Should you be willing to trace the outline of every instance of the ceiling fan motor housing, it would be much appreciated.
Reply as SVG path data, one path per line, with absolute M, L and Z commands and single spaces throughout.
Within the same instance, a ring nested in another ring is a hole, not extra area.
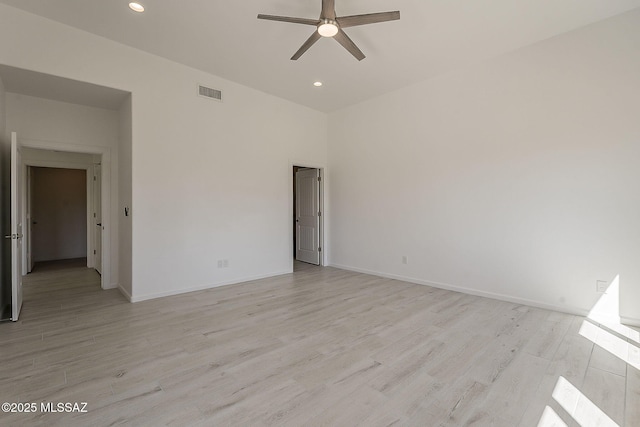
M 338 32 L 338 24 L 335 20 L 329 19 L 322 19 L 318 25 L 317 30 L 320 35 L 324 37 L 331 37 L 335 36 Z

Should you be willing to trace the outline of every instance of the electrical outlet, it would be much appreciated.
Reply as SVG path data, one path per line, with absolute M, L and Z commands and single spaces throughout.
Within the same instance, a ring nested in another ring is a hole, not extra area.
M 408 257 L 406 256 L 402 256 L 402 264 L 408 264 Z
M 218 268 L 223 268 L 223 260 L 218 260 L 217 265 Z
M 596 283 L 596 292 L 601 293 L 605 293 L 607 289 L 608 285 L 607 281 L 597 280 Z
M 225 259 L 223 261 L 223 268 L 228 268 L 229 266 L 229 260 Z

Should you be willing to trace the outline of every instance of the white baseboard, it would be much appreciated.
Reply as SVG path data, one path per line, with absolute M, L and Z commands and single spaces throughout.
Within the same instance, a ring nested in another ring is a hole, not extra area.
M 538 308 L 566 313 L 574 315 L 585 316 L 589 315 L 589 310 L 577 307 L 567 306 L 560 306 L 539 301 L 522 298 L 513 296 L 452 285 L 444 283 L 420 279 L 359 268 L 337 264 L 330 264 L 330 266 L 341 269 L 356 272 L 417 284 L 453 291 L 476 296 L 494 299 Z
M 190 288 L 173 290 L 151 294 L 130 296 L 121 288 L 120 288 L 132 303 L 159 298 L 176 295 L 219 287 L 268 278 L 291 273 L 293 271 L 282 271 L 280 272 L 275 272 L 262 275 L 240 278 L 229 281 L 216 283 L 217 284 L 208 284 Z
M 640 327 L 640 319 L 638 319 L 626 317 L 621 316 L 620 319 L 621 319 L 621 323 L 627 325 L 636 327 Z
M 381 277 L 458 292 L 471 295 L 488 298 L 555 311 L 582 316 L 587 316 L 590 310 L 577 307 L 569 306 L 561 306 L 539 301 L 503 294 L 485 291 L 453 285 L 449 284 L 371 270 L 337 264 L 329 264 L 330 267 Z M 168 291 L 138 296 L 133 296 L 120 286 L 117 287 L 123 295 L 132 303 L 159 298 L 231 285 L 278 276 L 291 273 L 291 271 L 281 271 L 261 275 L 241 278 L 228 281 L 188 288 Z M 631 318 L 622 318 L 622 323 L 634 326 L 640 326 L 640 320 Z
M 122 286 L 118 286 L 119 291 L 123 294 L 123 296 L 130 302 L 134 302 L 132 301 L 132 297 Z
M 119 288 L 119 284 L 117 283 L 113 283 L 109 284 L 105 287 L 102 289 L 115 289 Z

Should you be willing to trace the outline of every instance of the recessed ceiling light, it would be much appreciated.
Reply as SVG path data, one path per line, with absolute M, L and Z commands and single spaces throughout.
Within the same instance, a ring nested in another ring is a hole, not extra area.
M 143 5 L 139 3 L 135 2 L 130 2 L 129 5 L 130 9 L 131 9 L 136 12 L 144 12 L 145 9 Z
M 318 81 L 317 81 L 312 84 L 316 87 L 320 87 L 324 84 L 322 82 Z

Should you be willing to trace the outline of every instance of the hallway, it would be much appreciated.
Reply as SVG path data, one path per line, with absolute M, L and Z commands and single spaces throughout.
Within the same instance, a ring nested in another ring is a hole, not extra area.
M 49 329 L 52 322 L 60 321 L 67 322 L 72 318 L 77 317 L 77 310 L 85 311 L 89 310 L 96 311 L 110 306 L 114 303 L 127 303 L 118 290 L 103 291 L 100 286 L 100 276 L 94 269 L 86 267 L 86 258 L 78 259 L 54 261 L 36 263 L 33 272 L 23 277 L 23 305 L 18 325 L 24 321 L 29 325 L 28 330 L 35 332 L 38 328 Z

